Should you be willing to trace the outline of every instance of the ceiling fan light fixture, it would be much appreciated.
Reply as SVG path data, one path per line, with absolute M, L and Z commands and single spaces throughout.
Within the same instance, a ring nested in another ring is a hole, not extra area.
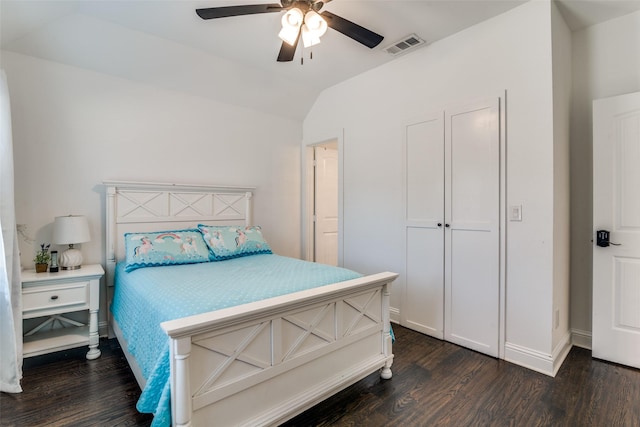
M 304 16 L 301 10 L 297 8 L 292 8 L 283 15 L 282 20 L 282 28 L 278 35 L 280 39 L 289 44 L 293 46 L 297 39 L 299 31 L 304 19 Z
M 305 48 L 313 46 L 320 43 L 320 37 L 326 33 L 328 27 L 327 22 L 316 12 L 311 10 L 306 13 L 304 19 L 304 23 L 301 29 L 301 33 L 303 44 Z
M 318 38 L 325 34 L 327 30 L 328 26 L 327 22 L 323 19 L 321 15 L 314 11 L 310 10 L 305 14 L 304 22 L 310 31 Z
M 282 18 L 282 23 L 283 27 L 286 26 L 299 28 L 302 23 L 304 18 L 303 12 L 300 9 L 296 8 L 292 8 L 285 13 Z

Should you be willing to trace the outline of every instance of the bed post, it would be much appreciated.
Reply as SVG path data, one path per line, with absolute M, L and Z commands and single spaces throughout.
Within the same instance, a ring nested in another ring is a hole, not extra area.
M 188 427 L 192 425 L 192 406 L 191 391 L 189 373 L 189 360 L 191 349 L 191 336 L 175 339 L 171 339 L 171 359 L 172 369 L 175 373 L 174 377 L 175 381 L 172 385 L 172 407 L 173 417 L 176 427 Z
M 388 359 L 381 371 L 380 375 L 382 379 L 390 379 L 392 376 L 391 366 L 393 362 L 392 341 L 390 326 L 390 317 L 389 313 L 390 303 L 390 293 L 389 288 L 390 284 L 386 283 L 383 287 L 382 292 L 383 327 L 382 341 L 382 346 L 384 354 Z
M 245 195 L 245 203 L 246 201 L 245 210 L 245 226 L 252 226 L 253 224 L 252 211 L 252 192 L 246 192 Z
M 107 186 L 106 191 L 106 222 L 105 226 L 106 234 L 105 238 L 106 250 L 106 275 L 105 275 L 107 299 L 107 334 L 109 338 L 113 338 L 115 334 L 112 329 L 111 321 L 110 317 L 111 315 L 109 306 L 113 296 L 114 276 L 116 260 L 115 250 L 116 234 L 116 187 L 112 186 Z
M 115 222 L 116 224 L 115 200 L 116 188 L 112 186 L 108 186 L 106 192 L 106 265 L 115 264 L 115 249 L 114 245 L 115 239 Z

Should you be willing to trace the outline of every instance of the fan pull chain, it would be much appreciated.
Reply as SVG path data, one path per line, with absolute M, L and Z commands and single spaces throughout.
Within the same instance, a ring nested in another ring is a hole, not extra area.
M 301 59 L 301 65 L 304 65 L 304 49 L 302 50 Z M 310 54 L 309 60 L 312 60 L 313 58 L 313 50 L 311 49 L 309 50 Z

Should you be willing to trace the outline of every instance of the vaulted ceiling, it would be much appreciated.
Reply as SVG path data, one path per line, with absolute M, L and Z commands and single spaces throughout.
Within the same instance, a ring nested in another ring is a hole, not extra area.
M 196 16 L 195 9 L 231 5 L 273 3 L 277 0 L 120 0 L 1 0 L 0 5 L 0 40 L 2 49 L 116 76 L 127 79 L 209 98 L 222 102 L 263 111 L 297 120 L 304 118 L 319 93 L 324 89 L 394 59 L 383 50 L 409 34 L 416 34 L 429 44 L 518 6 L 526 0 L 336 0 L 326 3 L 324 9 L 357 23 L 386 37 L 378 47 L 370 49 L 331 29 L 322 38 L 322 42 L 310 49 L 299 48 L 293 62 L 275 62 L 281 43 L 277 36 L 280 26 L 281 12 L 225 18 L 206 21 Z M 559 0 L 558 5 L 569 26 L 575 30 L 640 9 L 640 0 Z

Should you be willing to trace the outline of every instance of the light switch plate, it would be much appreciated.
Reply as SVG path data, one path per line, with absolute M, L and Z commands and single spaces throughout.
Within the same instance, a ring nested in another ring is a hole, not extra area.
M 509 217 L 510 221 L 522 221 L 522 205 L 511 205 L 509 209 Z

